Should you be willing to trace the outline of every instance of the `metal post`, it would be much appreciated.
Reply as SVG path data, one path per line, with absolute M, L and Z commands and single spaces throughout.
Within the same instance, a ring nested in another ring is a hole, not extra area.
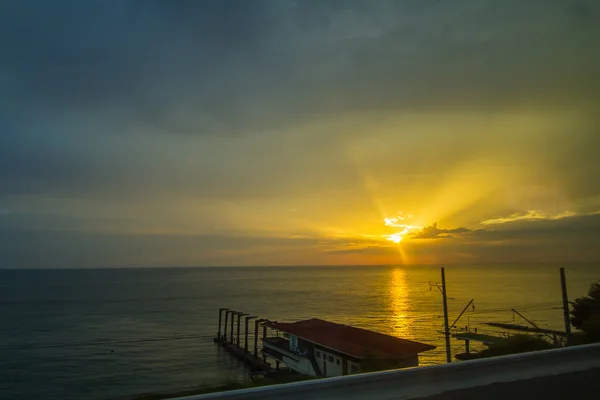
M 221 340 L 221 332 L 222 316 L 222 312 L 228 310 L 227 308 L 220 308 L 219 311 L 218 329 L 217 339 Z
M 245 321 L 245 331 L 244 346 L 244 350 L 247 355 L 248 352 L 248 330 L 249 320 L 251 319 L 258 318 L 255 316 L 246 316 Z
M 240 342 L 240 331 L 241 317 L 249 314 L 245 313 L 238 313 L 237 318 L 237 328 L 236 341 L 236 345 L 239 349 L 240 345 L 239 344 Z
M 258 358 L 258 328 L 260 323 L 264 321 L 264 319 L 259 319 L 255 321 L 255 332 L 254 337 L 255 335 L 254 342 L 254 357 L 257 358 Z
M 219 309 L 219 313 L 218 326 L 217 339 L 220 339 L 221 333 L 222 314 L 223 309 L 221 308 Z
M 442 290 L 443 302 L 444 314 L 445 336 L 446 353 L 447 363 L 451 363 L 452 361 L 450 342 L 450 332 L 448 318 L 447 296 L 445 276 L 445 272 L 444 267 L 441 268 Z
M 225 314 L 224 328 L 223 335 L 224 342 L 226 342 L 227 331 L 229 316 L 229 314 L 233 312 L 233 310 L 227 310 Z
M 238 314 L 237 315 L 237 324 L 236 337 L 236 341 L 235 343 L 237 347 L 239 347 L 240 329 L 240 323 L 242 314 L 240 313 Z
M 562 294 L 563 310 L 567 345 L 571 345 L 571 329 L 569 315 L 569 306 L 566 283 L 565 272 L 564 268 L 560 268 L 560 273 Z
M 233 343 L 234 341 L 234 316 L 238 314 L 240 312 L 232 312 L 231 315 L 231 319 L 230 336 L 230 343 Z
M 266 340 L 267 332 L 267 327 L 264 323 L 263 326 L 263 343 L 265 338 Z M 266 363 L 266 353 L 263 352 L 263 362 Z
M 462 316 L 466 311 L 471 304 L 473 303 L 474 299 L 471 299 L 470 301 L 464 308 L 455 320 L 450 326 L 450 328 L 455 328 L 456 324 Z
M 515 309 L 511 309 L 511 310 L 522 318 L 527 322 L 533 326 L 536 330 L 546 336 L 550 339 L 552 340 L 553 338 L 542 328 L 541 328 L 536 324 L 532 321 L 527 318 L 522 314 Z

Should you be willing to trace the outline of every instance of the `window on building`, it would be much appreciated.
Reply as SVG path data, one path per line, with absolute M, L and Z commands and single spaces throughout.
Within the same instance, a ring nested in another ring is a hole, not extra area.
M 339 357 L 337 360 L 336 358 L 336 364 L 339 365 L 341 364 Z
M 320 358 L 321 357 L 321 353 L 319 351 L 316 351 L 315 355 L 316 353 L 316 358 Z
M 334 362 L 333 356 L 329 356 L 329 362 L 332 363 Z

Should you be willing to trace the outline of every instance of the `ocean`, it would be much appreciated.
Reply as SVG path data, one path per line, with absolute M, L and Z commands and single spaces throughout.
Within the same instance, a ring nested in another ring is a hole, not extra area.
M 42 270 L 0 270 L 0 399 L 84 399 L 91 400 L 124 399 L 145 393 L 166 393 L 247 380 L 247 370 L 211 341 L 217 333 L 218 307 L 225 307 L 280 321 L 292 321 L 315 317 L 374 330 L 400 337 L 435 344 L 437 348 L 420 356 L 420 364 L 445 363 L 441 293 L 428 283 L 440 282 L 440 267 L 428 266 L 370 267 L 274 267 Z M 483 324 L 487 322 L 524 322 L 512 312 L 513 308 L 540 326 L 564 330 L 559 272 L 559 266 L 529 265 L 497 266 L 446 266 L 450 321 L 454 320 L 470 299 L 475 301 L 456 325 L 499 331 Z M 570 300 L 585 295 L 591 282 L 600 280 L 600 265 L 565 266 Z M 453 353 L 464 351 L 462 342 L 452 339 Z

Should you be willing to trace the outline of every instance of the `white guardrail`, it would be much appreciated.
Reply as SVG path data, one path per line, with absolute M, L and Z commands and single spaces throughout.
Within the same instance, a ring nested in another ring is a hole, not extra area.
M 479 387 L 497 383 L 510 382 L 556 375 L 595 368 L 600 368 L 600 344 L 591 344 L 571 347 L 459 362 L 448 364 L 419 367 L 314 380 L 199 395 L 180 397 L 172 400 L 256 400 L 260 399 L 275 400 L 325 399 L 330 400 L 362 400 L 383 399 L 405 400 L 436 395 L 449 391 Z

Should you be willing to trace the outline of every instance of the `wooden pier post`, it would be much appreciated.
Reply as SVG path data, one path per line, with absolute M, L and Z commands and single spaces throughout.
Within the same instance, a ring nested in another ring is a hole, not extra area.
M 244 351 L 247 355 L 248 351 L 248 332 L 249 320 L 252 319 L 257 318 L 257 316 L 246 316 L 245 321 L 245 334 L 244 347 Z
M 235 343 L 238 348 L 242 347 L 239 345 L 240 341 L 240 329 L 241 317 L 249 314 L 245 313 L 238 313 L 237 318 L 237 328 L 236 341 Z

